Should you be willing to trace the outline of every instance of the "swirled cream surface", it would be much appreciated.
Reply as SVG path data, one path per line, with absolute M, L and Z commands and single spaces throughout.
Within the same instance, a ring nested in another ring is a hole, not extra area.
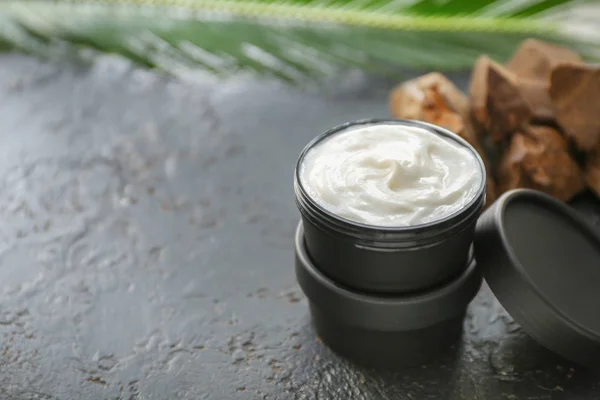
M 482 173 L 478 159 L 469 149 L 454 141 L 422 128 L 395 124 L 379 124 L 340 132 L 322 141 L 308 151 L 300 167 L 300 179 L 309 196 L 325 209 L 350 220 L 370 225 L 399 227 L 422 224 L 441 219 L 461 209 L 475 197 L 482 184 Z

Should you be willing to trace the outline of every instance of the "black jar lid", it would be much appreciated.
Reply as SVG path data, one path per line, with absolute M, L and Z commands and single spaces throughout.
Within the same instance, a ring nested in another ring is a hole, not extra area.
M 545 347 L 566 358 L 586 366 L 600 366 L 600 238 L 590 225 L 578 214 L 568 206 L 540 192 L 521 189 L 504 193 L 480 218 L 477 225 L 475 244 L 475 257 L 489 286 L 506 310 L 527 333 Z

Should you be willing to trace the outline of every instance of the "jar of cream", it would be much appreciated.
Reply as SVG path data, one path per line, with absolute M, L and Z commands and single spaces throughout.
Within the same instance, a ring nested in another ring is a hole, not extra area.
M 305 147 L 298 160 L 294 176 L 296 202 L 302 216 L 307 253 L 321 272 L 335 281 L 361 291 L 380 293 L 406 293 L 429 289 L 448 282 L 461 275 L 467 267 L 469 251 L 473 239 L 476 221 L 485 203 L 485 168 L 479 155 L 465 140 L 446 130 L 430 124 L 414 121 L 374 119 L 348 123 L 332 129 L 317 137 Z

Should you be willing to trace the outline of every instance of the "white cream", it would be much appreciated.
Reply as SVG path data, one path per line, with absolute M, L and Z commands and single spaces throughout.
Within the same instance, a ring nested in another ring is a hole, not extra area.
M 441 219 L 454 213 L 470 202 L 476 195 L 482 183 L 482 172 L 476 156 L 467 148 L 452 140 L 421 128 L 392 124 L 381 124 L 340 132 L 319 143 L 306 154 L 300 169 L 300 178 L 303 186 L 311 198 L 327 210 L 350 220 L 375 226 L 408 226 L 426 223 Z

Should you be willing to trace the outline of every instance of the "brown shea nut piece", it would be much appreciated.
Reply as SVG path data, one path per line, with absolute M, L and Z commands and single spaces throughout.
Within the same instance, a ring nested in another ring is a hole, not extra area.
M 430 90 L 438 93 L 443 100 L 443 104 L 452 111 L 461 114 L 468 112 L 469 105 L 467 97 L 450 80 L 440 73 L 436 72 L 432 72 L 405 82 L 399 85 L 391 92 L 390 99 L 390 105 L 392 114 L 398 113 L 416 115 L 423 109 L 424 91 Z
M 578 165 L 570 156 L 568 141 L 552 128 L 543 126 L 532 126 L 527 129 L 525 133 L 520 132 L 513 135 L 509 147 L 505 152 L 500 163 L 498 173 L 498 183 L 502 192 L 516 188 L 530 188 L 542 191 L 562 201 L 567 201 L 583 190 L 584 186 L 582 173 Z
M 457 134 L 469 142 L 483 156 L 481 145 L 468 117 L 469 109 L 468 98 L 447 78 L 439 73 L 430 73 L 406 82 L 396 87 L 390 94 L 390 111 L 394 117 L 402 119 L 413 119 L 420 120 L 440 126 Z
M 523 78 L 519 78 L 518 83 L 519 90 L 522 97 L 529 105 L 533 120 L 545 124 L 555 122 L 555 111 L 549 95 L 549 84 L 545 81 Z
M 556 112 L 557 122 L 567 135 L 572 138 L 578 148 L 584 151 L 592 151 L 600 141 L 600 67 L 595 67 L 576 64 L 561 64 L 554 69 L 551 74 L 549 91 L 551 100 Z
M 505 66 L 520 78 L 537 80 L 548 83 L 552 70 L 560 63 L 582 63 L 583 61 L 579 55 L 571 50 L 566 48 L 554 45 L 535 39 L 526 39 L 520 46 Z
M 590 153 L 587 160 L 586 164 L 585 173 L 585 181 L 588 187 L 600 198 L 600 144 L 594 152 Z
M 479 58 L 474 67 L 472 75 L 470 89 L 472 105 L 472 114 L 475 121 L 489 134 L 493 141 L 498 142 L 513 133 L 530 120 L 532 113 L 529 104 L 522 95 L 518 83 L 518 78 L 513 73 L 484 55 Z

